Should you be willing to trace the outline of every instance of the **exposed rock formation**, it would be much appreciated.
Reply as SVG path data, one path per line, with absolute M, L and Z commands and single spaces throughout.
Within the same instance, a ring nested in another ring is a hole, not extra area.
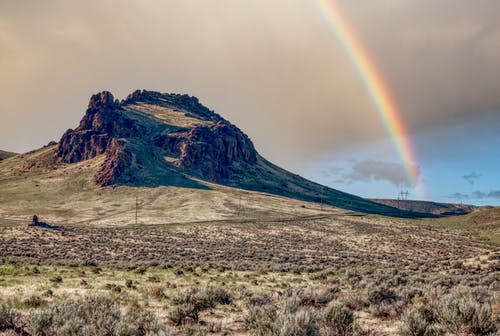
M 225 121 L 221 121 L 214 125 L 209 127 L 198 127 L 184 133 L 171 134 L 170 137 L 177 137 L 178 141 L 174 148 L 178 153 L 177 166 L 197 173 L 204 178 L 216 181 L 231 177 L 233 163 L 255 164 L 257 160 L 256 152 L 250 139 L 237 128 Z
M 112 139 L 106 151 L 106 157 L 105 161 L 96 175 L 95 180 L 96 184 L 103 186 L 107 186 L 115 183 L 118 178 L 122 176 L 128 168 L 132 166 L 134 156 L 130 150 L 126 146 L 127 144 L 125 140 L 121 139 Z M 133 182 L 129 180 L 128 182 Z
M 64 134 L 59 143 L 58 151 L 58 155 L 65 163 L 73 163 L 93 158 L 106 152 L 109 145 L 113 138 L 129 137 L 133 135 L 139 135 L 141 130 L 137 126 L 134 121 L 126 117 L 121 113 L 119 103 L 115 102 L 111 93 L 104 91 L 91 97 L 86 113 L 80 123 L 79 127 L 74 130 L 69 130 Z
M 30 226 L 34 226 L 39 224 L 39 220 L 37 215 L 34 215 L 32 219 L 32 224 L 31 222 Z
M 105 161 L 95 177 L 96 184 L 105 186 L 117 183 L 132 184 L 138 182 L 138 177 L 131 173 L 130 169 L 143 170 L 153 169 L 157 172 L 166 168 L 165 156 L 173 158 L 175 167 L 207 180 L 221 182 L 230 177 L 243 164 L 256 164 L 257 154 L 251 140 L 235 126 L 199 103 L 197 98 L 185 95 L 163 94 L 156 92 L 136 90 L 122 102 L 115 101 L 111 93 L 105 91 L 92 96 L 85 115 L 76 129 L 67 131 L 59 143 L 57 156 L 67 163 L 75 163 L 105 154 Z M 163 121 L 136 111 L 132 108 L 143 103 L 167 108 L 178 114 L 178 118 L 192 117 L 206 123 L 201 126 L 186 128 L 174 127 Z M 147 163 L 140 162 L 137 157 L 143 158 Z
M 43 228 L 56 230 L 60 230 L 60 228 L 55 226 L 50 225 L 44 222 L 39 221 L 39 219 L 37 215 L 34 215 L 30 224 L 27 225 L 30 227 L 38 227 Z

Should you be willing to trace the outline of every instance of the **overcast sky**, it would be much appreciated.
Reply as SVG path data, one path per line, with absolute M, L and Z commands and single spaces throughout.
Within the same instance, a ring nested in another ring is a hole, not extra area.
M 354 69 L 320 12 L 316 1 L 296 0 L 164 0 L 11 1 L 0 0 L 0 148 L 20 152 L 36 148 L 52 140 L 58 140 L 65 130 L 78 124 L 91 94 L 105 89 L 122 98 L 135 89 L 146 89 L 195 95 L 205 104 L 236 124 L 251 136 L 259 151 L 271 160 L 289 169 L 333 186 L 337 186 L 367 196 L 377 194 L 374 188 L 384 184 L 382 197 L 389 197 L 402 187 L 400 164 L 388 145 L 374 155 L 367 155 L 368 149 L 387 140 L 387 135 Z M 498 144 L 499 136 L 483 141 L 485 127 L 500 126 L 500 2 L 496 0 L 457 1 L 453 0 L 381 0 L 377 1 L 335 0 L 338 6 L 355 31 L 385 79 L 400 108 L 421 160 L 417 163 L 424 179 L 434 175 L 434 162 L 449 163 L 457 180 L 471 184 L 461 177 L 475 173 L 471 179 L 489 181 L 490 190 L 480 190 L 487 202 L 494 203 L 494 190 L 500 190 L 500 175 L 482 173 L 500 162 L 474 155 L 477 167 L 462 169 L 461 164 L 471 153 L 450 157 L 441 151 L 477 142 L 480 148 Z M 471 191 L 451 183 L 429 193 L 433 198 L 460 193 L 472 195 Z M 342 165 L 344 171 L 333 179 L 324 179 L 313 172 Z M 428 145 L 429 139 L 435 139 L 440 146 Z

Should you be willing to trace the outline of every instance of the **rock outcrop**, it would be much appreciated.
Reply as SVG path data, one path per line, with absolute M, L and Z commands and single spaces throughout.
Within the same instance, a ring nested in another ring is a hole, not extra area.
M 179 137 L 178 143 L 176 149 L 179 153 L 176 166 L 196 172 L 201 176 L 212 181 L 219 181 L 231 177 L 232 173 L 233 163 L 248 164 L 255 164 L 257 160 L 256 152 L 250 139 L 237 128 L 229 123 L 221 121 L 214 125 L 209 127 L 197 127 L 185 133 L 170 135 Z
M 120 104 L 115 101 L 111 93 L 104 91 L 91 97 L 86 113 L 80 123 L 79 127 L 74 130 L 68 130 L 62 137 L 59 143 L 58 151 L 57 155 L 66 163 L 74 163 L 93 158 L 106 152 L 107 149 L 113 138 L 120 138 L 140 135 L 140 130 L 134 121 L 124 116 L 120 109 Z
M 95 182 L 102 187 L 118 183 L 131 184 L 140 183 L 137 172 L 151 170 L 158 172 L 168 168 L 163 157 L 170 157 L 174 167 L 206 180 L 221 182 L 235 174 L 242 165 L 255 164 L 257 160 L 257 153 L 250 139 L 236 127 L 199 103 L 197 98 L 185 95 L 163 94 L 157 92 L 136 90 L 122 102 L 116 101 L 111 93 L 105 91 L 92 96 L 85 115 L 76 129 L 67 131 L 59 142 L 57 156 L 67 163 L 74 163 L 105 155 L 105 160 L 95 177 Z M 130 108 L 141 104 L 149 104 L 171 109 L 180 118 L 188 117 L 200 120 L 202 124 L 187 128 L 174 127 L 163 121 Z
M 104 162 L 95 177 L 95 182 L 101 186 L 108 186 L 114 184 L 119 177 L 123 176 L 127 169 L 133 166 L 134 155 L 127 147 L 127 142 L 122 139 L 112 139 L 106 151 L 106 157 Z M 129 184 L 134 181 L 128 180 Z

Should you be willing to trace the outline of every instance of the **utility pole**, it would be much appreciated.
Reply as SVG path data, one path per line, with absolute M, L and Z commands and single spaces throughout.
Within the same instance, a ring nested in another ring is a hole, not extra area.
M 138 197 L 136 194 L 135 210 L 135 223 L 137 227 L 138 221 Z
M 239 197 L 238 213 L 238 216 L 241 216 L 242 214 L 242 196 L 240 192 Z

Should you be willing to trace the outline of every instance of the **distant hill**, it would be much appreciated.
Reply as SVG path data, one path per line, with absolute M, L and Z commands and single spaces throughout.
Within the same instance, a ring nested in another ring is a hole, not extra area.
M 238 190 L 252 191 L 260 194 L 246 194 L 249 199 L 262 201 L 264 195 L 273 195 L 357 212 L 404 217 L 431 217 L 435 215 L 403 210 L 323 186 L 291 173 L 269 162 L 256 151 L 250 138 L 237 127 L 200 103 L 197 98 L 186 95 L 168 94 L 138 89 L 122 101 L 115 100 L 112 94 L 106 91 L 93 95 L 78 127 L 65 132 L 59 142 L 17 157 L 0 165 L 0 187 L 4 191 L 5 199 L 0 198 L 0 203 L 20 201 L 11 204 L 13 209 L 27 198 L 27 192 L 34 198 L 26 205 L 31 207 L 39 203 L 42 211 L 49 202 L 53 208 L 59 202 L 58 210 L 76 213 L 80 205 L 90 206 L 89 198 L 112 193 L 112 197 L 96 208 L 95 215 L 118 212 L 109 210 L 109 203 L 114 203 L 117 210 L 135 191 L 129 188 L 135 188 L 143 193 L 148 190 L 149 195 L 142 195 L 153 203 L 157 201 L 152 195 L 176 190 L 176 197 L 181 198 L 180 192 L 197 199 L 202 196 L 212 198 L 216 189 L 219 198 L 212 202 L 215 212 L 226 211 L 221 201 L 226 199 L 228 213 L 241 206 L 234 205 L 242 201 L 233 199 Z M 256 204 L 255 208 L 268 208 L 268 204 Z M 45 197 L 48 190 L 53 193 L 54 197 Z M 114 194 L 116 188 L 122 191 L 123 195 Z M 64 204 L 72 200 L 76 203 L 71 206 Z M 311 205 L 303 204 L 302 210 Z M 211 217 L 214 211 L 207 209 Z
M 14 156 L 17 155 L 16 153 L 0 150 L 0 161 Z
M 403 210 L 424 213 L 432 214 L 442 216 L 462 215 L 467 214 L 478 208 L 472 205 L 458 204 L 443 203 L 427 201 L 406 200 L 386 199 L 372 199 L 372 201 L 389 206 Z

